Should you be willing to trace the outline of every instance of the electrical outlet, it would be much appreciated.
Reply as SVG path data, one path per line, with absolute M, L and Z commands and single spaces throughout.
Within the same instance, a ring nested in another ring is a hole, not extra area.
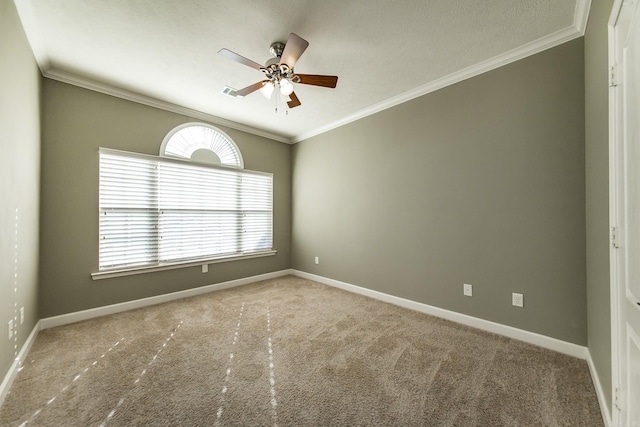
M 202 267 L 202 273 L 207 273 L 208 271 L 208 264 L 203 264 Z
M 8 339 L 14 338 L 13 337 L 13 332 L 14 334 L 13 325 L 13 320 L 9 320 L 8 325 Z
M 463 292 L 464 296 L 468 296 L 470 297 L 473 295 L 472 286 L 471 284 L 463 284 Z
M 315 264 L 319 264 L 319 257 L 316 256 L 315 259 Z
M 24 322 L 25 315 L 24 306 L 20 308 L 20 324 L 21 326 Z
M 523 307 L 523 294 L 517 293 L 512 293 L 512 305 L 515 306 L 519 307 Z

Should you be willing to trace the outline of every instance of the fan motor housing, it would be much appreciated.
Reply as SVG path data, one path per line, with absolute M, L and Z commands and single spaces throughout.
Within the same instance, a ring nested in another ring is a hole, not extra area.
M 274 57 L 276 58 L 271 58 L 265 62 L 265 68 L 269 68 L 272 65 L 278 65 L 280 60 L 280 57 Z

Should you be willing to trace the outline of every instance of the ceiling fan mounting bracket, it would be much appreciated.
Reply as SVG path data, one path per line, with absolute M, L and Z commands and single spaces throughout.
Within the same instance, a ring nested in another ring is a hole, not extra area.
M 285 47 L 285 43 L 281 42 L 275 42 L 270 45 L 270 49 L 269 50 L 271 54 L 274 58 L 279 58 L 281 57 Z

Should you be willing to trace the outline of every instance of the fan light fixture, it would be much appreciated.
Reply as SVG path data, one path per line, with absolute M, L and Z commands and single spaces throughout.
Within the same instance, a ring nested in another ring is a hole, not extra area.
M 276 85 L 278 85 L 280 94 L 287 98 L 293 93 L 294 89 L 292 82 L 287 78 L 281 78 L 279 79 L 273 79 L 264 83 L 260 91 L 265 98 L 270 99 L 274 90 Z
M 264 84 L 260 90 L 260 91 L 265 98 L 270 99 L 271 96 L 274 90 L 274 85 L 273 83 L 269 81 Z
M 278 86 L 281 97 L 290 109 L 302 105 L 295 93 L 293 84 L 299 84 L 335 88 L 338 80 L 338 76 L 332 76 L 305 74 L 295 74 L 293 68 L 302 54 L 308 46 L 309 42 L 291 32 L 286 43 L 277 42 L 271 43 L 270 50 L 272 58 L 267 61 L 264 66 L 227 49 L 222 49 L 217 53 L 226 58 L 260 71 L 264 74 L 265 79 L 239 90 L 235 91 L 236 96 L 244 97 L 258 90 L 267 98 L 271 97 L 276 86 Z
M 285 78 L 281 80 L 280 81 L 280 93 L 285 96 L 289 96 L 293 91 L 294 90 L 293 85 L 289 79 Z
M 260 89 L 261 93 L 267 98 L 271 98 L 273 91 L 277 86 L 282 97 L 289 97 L 294 91 L 293 83 L 295 83 L 293 70 L 287 65 L 278 63 L 280 56 L 278 56 L 268 61 L 265 67 L 260 69 L 268 80 L 263 80 L 263 85 Z M 272 48 L 276 47 L 280 48 L 274 54 L 280 54 L 283 47 L 282 43 L 277 43 L 272 46 Z

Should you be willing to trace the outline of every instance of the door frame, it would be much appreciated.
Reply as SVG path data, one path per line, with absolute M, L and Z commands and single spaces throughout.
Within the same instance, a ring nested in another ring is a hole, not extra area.
M 608 56 L 609 90 L 609 196 L 610 258 L 610 299 L 611 321 L 611 371 L 612 379 L 610 419 L 614 425 L 619 419 L 619 412 L 616 408 L 616 396 L 620 381 L 619 362 L 619 291 L 618 256 L 615 244 L 615 235 L 617 223 L 618 205 L 620 188 L 618 181 L 619 167 L 617 167 L 618 155 L 617 125 L 616 125 L 618 105 L 617 106 L 618 97 L 615 88 L 611 87 L 612 71 L 615 67 L 616 59 L 615 27 L 622 4 L 622 0 L 615 0 L 608 23 Z
M 623 135 L 621 131 L 622 112 L 620 110 L 622 94 L 616 88 L 618 79 L 617 46 L 615 35 L 615 27 L 618 21 L 623 4 L 629 0 L 614 0 L 614 2 L 608 23 L 608 56 L 609 78 L 609 197 L 610 253 L 610 299 L 611 321 L 611 369 L 612 379 L 610 419 L 613 426 L 623 425 L 622 411 L 617 408 L 625 403 L 629 390 L 621 390 L 622 360 L 622 335 L 624 326 L 621 316 L 621 305 L 622 297 L 626 295 L 626 288 L 622 278 L 623 258 L 618 249 L 618 234 L 620 230 L 618 219 L 621 214 L 621 204 L 624 200 L 624 190 Z

